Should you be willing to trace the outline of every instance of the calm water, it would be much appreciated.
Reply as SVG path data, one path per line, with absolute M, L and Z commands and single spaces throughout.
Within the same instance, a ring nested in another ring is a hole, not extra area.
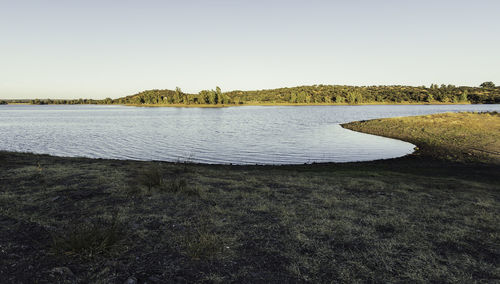
M 418 115 L 452 111 L 475 111 L 500 110 L 500 105 L 445 105 L 321 106 L 253 106 L 222 108 L 144 108 L 117 106 L 50 106 L 9 105 L 0 107 L 0 150 L 43 153 L 61 156 L 82 156 L 100 158 L 132 159 L 139 160 L 188 161 L 206 163 L 261 164 L 294 164 L 298 163 L 362 161 L 403 156 L 412 152 L 414 146 L 406 142 L 349 131 L 340 127 L 338 123 L 386 117 Z

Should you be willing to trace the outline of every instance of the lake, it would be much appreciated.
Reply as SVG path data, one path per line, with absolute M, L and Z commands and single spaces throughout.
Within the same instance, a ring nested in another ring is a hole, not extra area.
M 472 111 L 500 111 L 500 105 L 380 105 L 358 106 L 248 106 L 221 108 L 186 108 L 158 107 L 152 108 L 119 106 L 81 105 L 6 105 L 0 107 L 0 150 L 41 153 L 61 156 L 143 160 L 182 161 L 216 164 L 297 164 L 317 162 L 339 162 L 362 161 L 399 157 L 412 153 L 414 145 L 402 141 L 354 132 L 343 128 L 338 124 L 353 121 L 388 117 L 421 115 L 445 112 Z

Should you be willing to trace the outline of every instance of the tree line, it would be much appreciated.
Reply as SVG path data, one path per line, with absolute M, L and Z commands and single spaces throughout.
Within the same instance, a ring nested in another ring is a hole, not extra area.
M 492 82 L 484 82 L 479 87 L 475 87 L 433 84 L 429 87 L 422 86 L 418 87 L 410 86 L 355 86 L 333 85 L 318 85 L 250 91 L 242 91 L 238 90 L 226 92 L 222 92 L 220 87 L 210 90 L 203 90 L 196 94 L 185 93 L 178 87 L 174 90 L 148 90 L 129 96 L 116 99 L 107 98 L 103 100 L 82 99 L 68 100 L 35 99 L 30 101 L 31 104 L 122 104 L 145 105 L 230 105 L 253 104 L 344 104 L 383 103 L 470 103 L 481 104 L 500 103 L 500 87 L 495 86 Z

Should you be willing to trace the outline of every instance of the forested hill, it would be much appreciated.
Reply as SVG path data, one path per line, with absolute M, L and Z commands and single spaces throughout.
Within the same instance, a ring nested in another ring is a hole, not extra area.
M 213 90 L 204 90 L 196 94 L 184 93 L 179 87 L 175 90 L 149 90 L 133 95 L 117 99 L 108 98 L 104 100 L 32 100 L 31 104 L 42 104 L 46 103 L 53 104 L 104 104 L 165 105 L 230 105 L 253 104 L 336 104 L 391 103 L 500 103 L 500 87 L 496 87 L 492 82 L 485 82 L 479 87 L 474 87 L 447 85 L 433 85 L 429 87 L 397 86 L 364 86 L 318 85 L 250 91 L 234 91 L 224 92 L 218 87 Z

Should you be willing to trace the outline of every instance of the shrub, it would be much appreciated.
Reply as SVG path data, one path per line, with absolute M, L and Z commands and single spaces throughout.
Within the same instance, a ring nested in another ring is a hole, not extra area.
M 164 191 L 169 192 L 180 193 L 185 194 L 191 196 L 200 196 L 201 192 L 199 188 L 195 186 L 188 186 L 187 180 L 181 177 L 174 177 L 169 183 L 165 182 L 161 188 Z
M 87 222 L 72 224 L 70 228 L 67 228 L 65 234 L 57 235 L 52 235 L 52 246 L 55 251 L 65 254 L 79 254 L 83 256 L 92 256 L 106 252 L 117 245 L 123 238 L 124 234 L 123 226 L 115 217 L 110 221 L 98 220 L 94 222 Z
M 176 177 L 169 183 L 170 191 L 175 192 L 181 192 L 186 190 L 187 186 L 187 182 L 186 180 L 182 178 Z
M 153 187 L 160 186 L 163 184 L 163 177 L 160 165 L 156 164 L 153 165 L 148 167 L 149 168 L 144 169 L 139 173 L 138 180 L 139 184 L 146 186 L 150 192 Z

